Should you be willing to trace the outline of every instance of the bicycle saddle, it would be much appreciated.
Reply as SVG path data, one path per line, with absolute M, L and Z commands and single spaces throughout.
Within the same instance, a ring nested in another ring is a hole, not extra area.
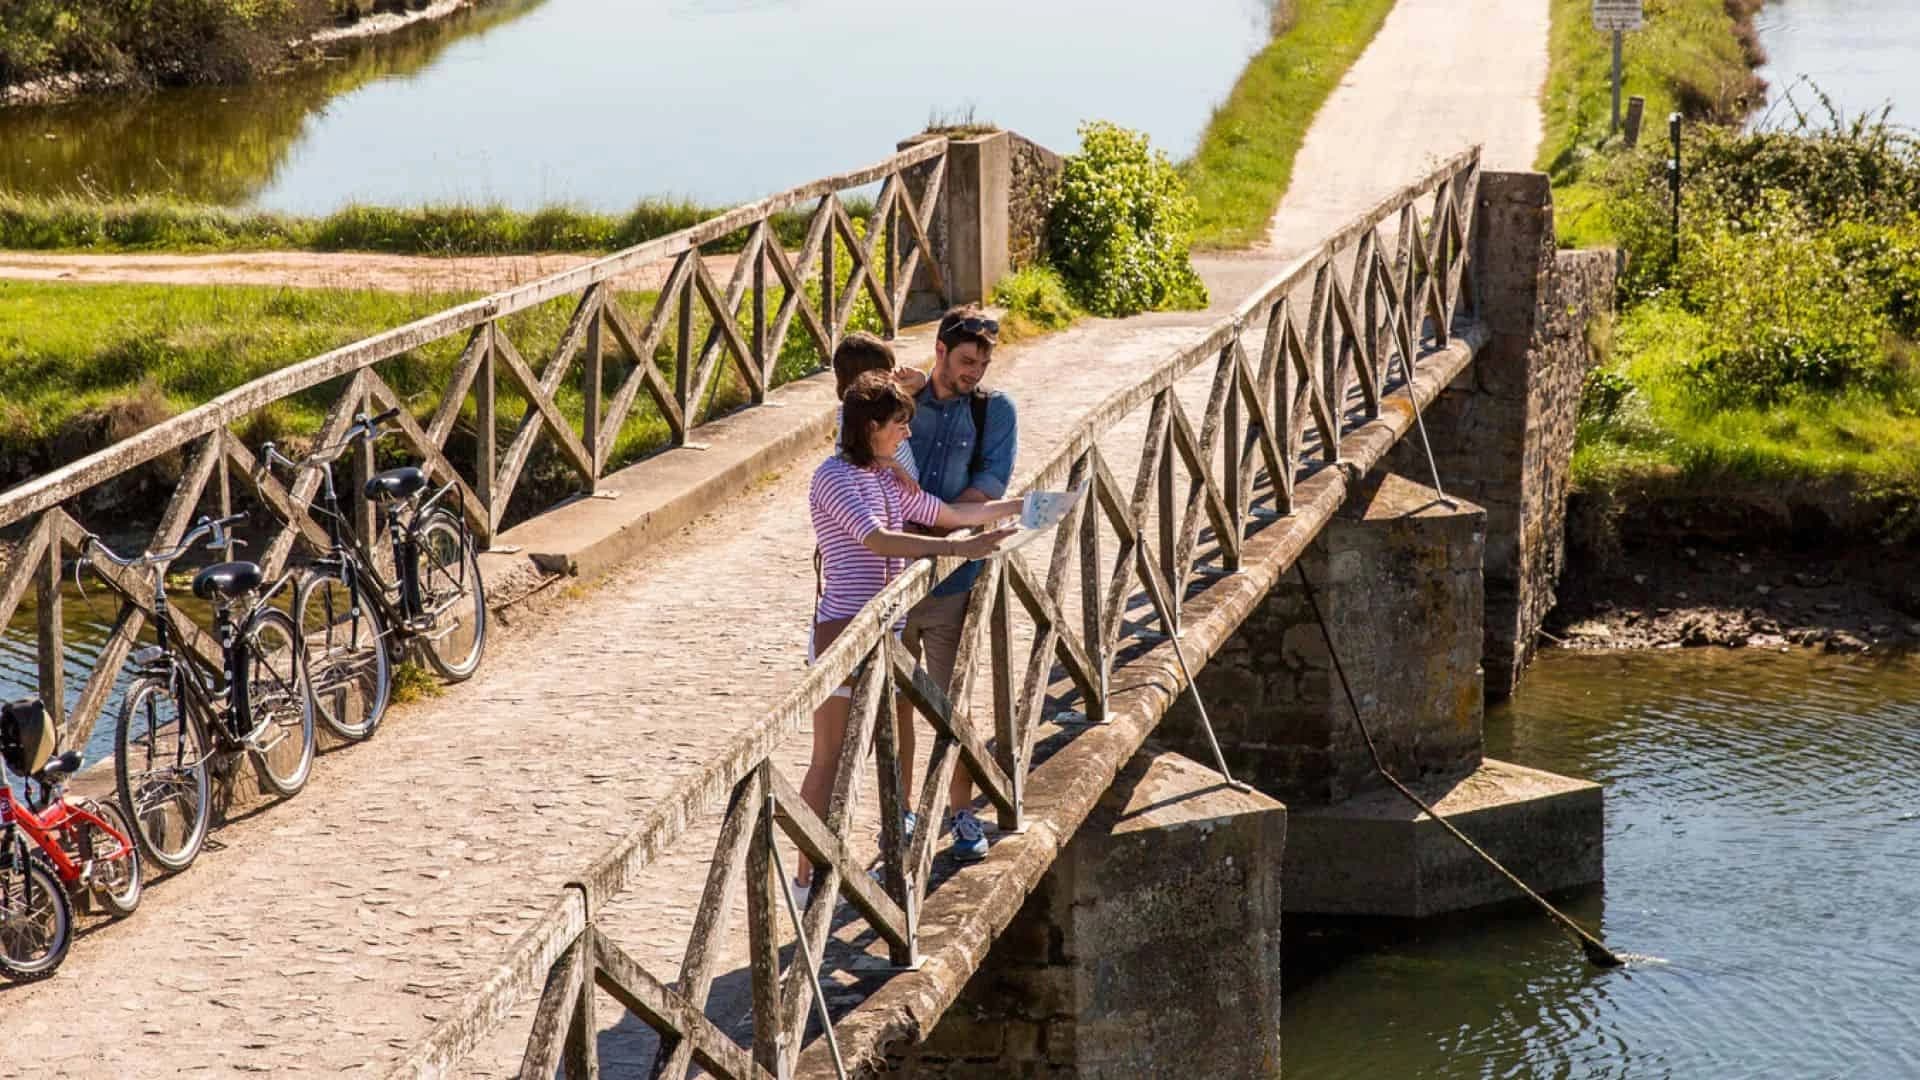
M 49 783 L 63 776 L 77 772 L 81 764 L 81 755 L 74 751 L 67 751 L 48 762 L 34 778 L 43 783 Z
M 57 734 L 48 720 L 43 704 L 36 698 L 28 698 L 0 705 L 0 756 L 11 770 L 22 776 L 32 776 L 44 768 L 54 749 Z
M 424 472 L 416 467 L 408 466 L 383 471 L 369 480 L 365 488 L 365 496 L 370 499 L 404 499 L 423 489 L 427 482 Z
M 192 586 L 193 594 L 202 599 L 212 599 L 216 593 L 227 598 L 237 597 L 259 586 L 263 578 L 262 571 L 256 563 L 239 561 L 216 564 L 203 569 L 195 576 Z

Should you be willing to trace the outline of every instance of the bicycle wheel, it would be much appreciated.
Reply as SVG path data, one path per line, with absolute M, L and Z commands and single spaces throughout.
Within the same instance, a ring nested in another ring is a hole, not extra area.
M 364 600 L 355 612 L 347 584 L 337 573 L 321 573 L 303 581 L 295 607 L 307 658 L 307 678 L 317 720 L 341 737 L 355 741 L 370 737 L 379 725 L 391 695 L 390 661 L 386 647 L 387 629 L 377 604 Z
M 304 648 L 292 618 L 280 610 L 262 607 L 249 618 L 244 636 L 248 679 L 248 747 L 264 784 L 277 795 L 290 796 L 302 789 L 310 775 L 315 748 L 313 701 L 305 679 Z
M 116 781 L 123 815 L 133 823 L 133 835 L 142 853 L 166 871 L 180 871 L 192 863 L 202 847 L 210 821 L 211 797 L 207 755 L 202 733 L 164 680 L 138 681 L 127 693 L 116 735 L 115 748 Z
M 471 676 L 480 662 L 487 632 L 487 608 L 476 552 L 464 524 L 447 511 L 436 510 L 428 515 L 416 531 L 418 554 L 416 566 L 422 624 L 419 638 L 429 663 L 448 681 L 461 681 Z
M 96 827 L 83 826 L 89 848 L 82 856 L 92 863 L 91 894 L 105 912 L 116 917 L 131 915 L 138 905 L 143 887 L 143 878 L 137 848 L 116 854 L 119 844 L 110 834 Z M 119 808 L 106 803 L 89 801 L 85 807 L 98 816 L 114 830 L 131 839 L 135 833 Z
M 0 973 L 15 981 L 33 981 L 53 975 L 65 958 L 72 940 L 73 919 L 70 900 L 55 876 L 39 857 L 16 851 L 0 859 Z

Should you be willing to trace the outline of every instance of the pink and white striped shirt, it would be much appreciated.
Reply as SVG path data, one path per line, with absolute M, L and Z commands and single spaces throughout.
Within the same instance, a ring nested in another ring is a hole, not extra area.
M 888 468 L 859 468 L 837 453 L 818 466 L 810 484 L 809 508 L 816 540 L 822 555 L 824 588 L 816 613 L 816 620 L 851 618 L 907 566 L 907 559 L 883 557 L 867 548 L 863 541 L 877 529 L 901 530 L 906 522 L 932 526 L 942 508 L 941 501 L 923 491 L 908 491 Z

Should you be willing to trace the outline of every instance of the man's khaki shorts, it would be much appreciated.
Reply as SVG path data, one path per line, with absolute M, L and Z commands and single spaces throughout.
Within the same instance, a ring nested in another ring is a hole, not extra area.
M 962 592 L 947 596 L 931 595 L 924 598 L 910 610 L 906 623 L 903 640 L 909 652 L 919 657 L 927 671 L 941 688 L 951 694 L 955 662 L 967 606 L 968 593 Z

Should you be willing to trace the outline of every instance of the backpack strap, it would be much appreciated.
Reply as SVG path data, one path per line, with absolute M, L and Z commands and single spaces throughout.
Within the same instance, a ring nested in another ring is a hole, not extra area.
M 969 468 L 969 478 L 984 469 L 984 447 L 987 428 L 987 415 L 990 396 L 986 391 L 975 390 L 969 397 L 970 410 L 975 430 L 975 436 Z

